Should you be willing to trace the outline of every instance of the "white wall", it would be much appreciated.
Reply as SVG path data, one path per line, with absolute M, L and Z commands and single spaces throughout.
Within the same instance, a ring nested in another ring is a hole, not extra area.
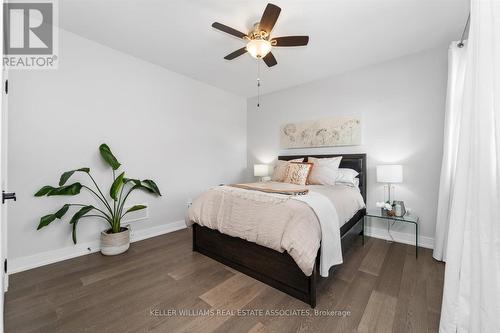
M 247 129 L 248 137 L 248 165 L 258 162 L 268 163 L 281 154 L 346 153 L 367 152 L 368 167 L 367 206 L 372 209 L 376 201 L 383 201 L 383 185 L 376 183 L 375 165 L 396 163 L 404 165 L 404 183 L 396 186 L 396 198 L 404 200 L 406 205 L 421 217 L 421 237 L 426 246 L 431 245 L 434 234 L 441 160 L 447 72 L 447 49 L 442 47 L 390 61 L 267 95 L 261 96 L 261 107 L 257 109 L 255 99 L 248 99 Z M 279 128 L 283 123 L 296 121 L 318 119 L 337 115 L 357 115 L 362 117 L 362 145 L 349 147 L 281 150 L 279 146 Z M 413 229 L 395 227 L 396 232 L 413 233 Z M 374 223 L 373 228 L 383 228 L 386 224 Z
M 42 253 L 67 253 L 73 248 L 69 223 L 58 221 L 37 232 L 38 217 L 55 211 L 66 202 L 86 202 L 84 198 L 33 198 L 34 191 L 46 184 L 56 185 L 63 171 L 85 166 L 90 167 L 98 180 L 108 192 L 111 173 L 98 154 L 98 145 L 103 142 L 108 143 L 128 176 L 155 179 L 164 196 L 158 199 L 138 192 L 129 203 L 146 203 L 149 207 L 149 220 L 133 222 L 132 227 L 135 231 L 183 220 L 187 200 L 209 186 L 239 180 L 246 171 L 246 99 L 239 97 L 111 49 L 68 32 L 61 31 L 59 69 L 43 71 L 12 71 L 10 76 L 9 117 L 9 188 L 17 193 L 18 201 L 10 205 L 8 220 L 8 255 L 12 262 L 35 254 L 34 261 Z M 79 224 L 78 237 L 80 243 L 95 241 L 105 223 L 89 219 Z M 78 175 L 75 179 L 87 180 Z

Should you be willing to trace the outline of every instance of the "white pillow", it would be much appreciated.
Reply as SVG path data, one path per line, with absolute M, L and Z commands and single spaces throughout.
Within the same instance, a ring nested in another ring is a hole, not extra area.
M 354 178 L 354 182 L 353 183 L 341 182 L 337 182 L 336 185 L 339 186 L 345 186 L 355 188 L 359 190 L 359 178 Z
M 272 181 L 283 182 L 284 182 L 286 176 L 287 170 L 288 165 L 292 162 L 303 162 L 305 158 L 297 158 L 299 159 L 294 159 L 289 161 L 279 160 L 276 163 L 274 167 L 273 172 L 271 179 Z
M 337 176 L 335 182 L 337 183 L 346 184 L 354 186 L 359 186 L 359 179 L 355 178 L 360 174 L 358 172 L 352 169 L 344 168 L 339 168 L 337 174 Z
M 335 185 L 336 180 L 338 171 L 342 156 L 338 157 L 330 158 L 320 158 L 308 157 L 308 162 L 313 163 L 313 166 L 309 176 L 308 183 L 316 185 Z

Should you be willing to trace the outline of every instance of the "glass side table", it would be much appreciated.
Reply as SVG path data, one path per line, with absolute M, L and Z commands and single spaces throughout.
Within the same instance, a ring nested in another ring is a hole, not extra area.
M 400 223 L 409 223 L 414 224 L 415 228 L 415 236 L 416 258 L 418 258 L 418 229 L 419 217 L 414 214 L 405 214 L 403 217 L 389 216 L 382 214 L 381 208 L 377 210 L 367 210 L 365 217 L 369 217 L 381 219 L 386 219 L 389 228 L 389 223 L 393 222 Z M 364 219 L 363 224 L 363 231 L 364 229 L 364 224 L 366 219 Z M 364 243 L 364 232 L 363 234 L 363 245 Z

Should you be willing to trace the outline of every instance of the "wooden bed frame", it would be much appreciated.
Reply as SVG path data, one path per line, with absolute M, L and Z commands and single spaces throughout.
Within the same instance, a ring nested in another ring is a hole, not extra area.
M 203 254 L 286 293 L 309 304 L 313 309 L 316 305 L 317 285 L 320 280 L 319 271 L 319 251 L 312 276 L 306 276 L 287 252 L 282 253 L 237 237 L 233 237 L 220 233 L 219 231 L 193 224 L 193 250 Z M 360 190 L 366 203 L 366 154 L 344 154 L 342 155 L 305 155 L 279 156 L 279 160 L 288 160 L 310 156 L 320 158 L 343 156 L 340 167 L 353 169 L 359 172 Z M 364 233 L 363 220 L 367 210 L 363 209 L 357 212 L 350 220 L 341 227 L 341 241 L 343 254 Z M 331 267 L 330 273 L 335 268 Z

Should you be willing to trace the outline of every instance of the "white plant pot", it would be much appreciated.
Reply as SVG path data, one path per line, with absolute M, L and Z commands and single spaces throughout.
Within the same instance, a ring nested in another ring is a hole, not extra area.
M 127 226 L 121 229 L 126 229 L 118 233 L 107 233 L 108 230 L 102 231 L 100 236 L 101 244 L 101 254 L 108 256 L 117 255 L 125 252 L 129 249 L 130 245 L 130 230 L 129 226 Z

